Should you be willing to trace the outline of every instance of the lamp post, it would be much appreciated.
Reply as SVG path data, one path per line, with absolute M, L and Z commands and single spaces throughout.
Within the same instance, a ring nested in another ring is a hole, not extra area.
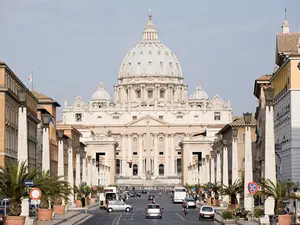
M 18 116 L 18 147 L 17 158 L 19 162 L 26 162 L 27 165 L 28 163 L 28 157 L 27 130 L 27 109 L 26 105 L 27 101 L 28 93 L 27 89 L 22 89 L 18 90 L 18 97 L 20 104 Z
M 251 128 L 250 126 L 252 118 L 252 114 L 248 112 L 243 114 L 244 118 L 245 125 L 245 142 L 244 153 L 245 157 L 244 180 L 244 206 L 246 210 L 252 211 L 254 206 L 254 200 L 252 195 L 248 191 L 248 186 L 249 182 L 253 182 L 253 162 L 252 151 Z
M 73 189 L 74 185 L 74 183 L 73 160 L 73 149 L 72 145 L 73 143 L 72 139 L 68 139 L 68 181 L 70 185 Z M 73 190 L 69 198 L 71 206 L 72 204 L 73 206 L 74 200 L 74 195 Z
M 273 106 L 274 100 L 274 88 L 270 87 L 264 89 L 265 98 L 266 102 L 265 119 L 265 150 L 264 148 L 265 154 L 265 162 L 264 176 L 266 179 L 270 179 L 276 186 L 276 158 L 275 149 L 274 126 Z M 264 209 L 265 215 L 273 215 L 274 213 L 275 202 L 274 198 L 270 197 L 268 197 L 265 201 L 264 205 Z
M 50 118 L 50 114 L 46 113 L 44 114 L 42 114 L 43 132 L 43 143 L 42 160 L 42 169 L 46 171 L 49 170 L 50 170 L 50 153 L 49 136 L 49 128 Z

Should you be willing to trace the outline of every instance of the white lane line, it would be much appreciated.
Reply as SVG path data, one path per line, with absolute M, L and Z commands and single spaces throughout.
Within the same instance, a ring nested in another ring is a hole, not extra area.
M 186 221 L 186 219 L 185 219 L 180 215 L 178 213 L 174 213 L 184 221 Z
M 119 216 L 119 218 L 117 220 L 115 225 L 119 225 L 121 217 L 122 217 L 122 212 Z

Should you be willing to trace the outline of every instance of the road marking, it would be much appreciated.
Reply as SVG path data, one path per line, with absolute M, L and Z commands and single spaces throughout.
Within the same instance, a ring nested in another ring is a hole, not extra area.
M 115 225 L 119 225 L 121 217 L 122 217 L 122 213 L 120 214 L 119 215 L 119 216 L 116 221 Z
M 174 213 L 184 221 L 186 221 L 186 219 L 185 219 L 180 215 L 178 213 Z

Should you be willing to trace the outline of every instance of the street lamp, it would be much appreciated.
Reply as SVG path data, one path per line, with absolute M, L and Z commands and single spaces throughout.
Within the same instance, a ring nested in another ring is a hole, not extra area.
M 28 95 L 28 90 L 26 89 L 19 89 L 18 92 L 18 97 L 20 104 L 21 102 L 22 107 L 26 106 L 27 99 Z
M 68 141 L 68 145 L 70 149 L 72 146 L 72 139 L 69 138 Z
M 274 88 L 270 87 L 266 88 L 264 90 L 265 95 L 266 103 L 267 106 L 271 106 L 273 105 L 274 97 Z
M 247 113 L 243 113 L 244 121 L 246 125 L 250 125 L 252 118 L 252 113 L 246 112 Z
M 64 130 L 57 130 L 57 134 L 60 139 L 63 138 L 64 134 Z
M 233 139 L 236 139 L 237 137 L 238 131 L 237 127 L 232 127 L 232 135 Z
M 46 113 L 42 114 L 42 121 L 45 128 L 49 126 L 50 120 L 50 114 Z

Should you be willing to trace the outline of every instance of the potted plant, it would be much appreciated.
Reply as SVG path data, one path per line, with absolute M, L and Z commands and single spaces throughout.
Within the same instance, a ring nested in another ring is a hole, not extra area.
M 268 197 L 273 198 L 275 202 L 274 209 L 275 214 L 278 215 L 278 224 L 281 225 L 290 225 L 292 221 L 292 216 L 288 214 L 286 214 L 284 209 L 285 205 L 284 201 L 286 200 L 295 198 L 295 195 L 290 193 L 290 189 L 296 186 L 295 185 L 295 184 L 291 182 L 279 181 L 276 184 L 269 179 L 262 179 L 259 184 L 261 186 L 261 190 L 255 193 L 255 196 L 264 196 L 266 200 Z
M 229 209 L 225 210 L 222 213 L 222 224 L 236 224 L 236 219 L 235 219 L 233 211 Z
M 212 183 L 211 187 L 213 194 L 214 192 L 214 196 L 213 205 L 216 206 L 220 206 L 219 195 L 219 193 L 222 187 L 222 184 L 218 182 L 217 182 L 213 184 Z
M 41 202 L 40 203 L 40 207 L 38 210 L 38 220 L 41 221 L 47 221 L 52 220 L 52 213 L 51 204 L 54 199 L 61 198 L 67 199 L 69 194 L 71 193 L 71 189 L 69 184 L 68 182 L 63 180 L 58 176 L 50 173 L 49 169 L 48 171 L 43 171 L 35 178 L 34 183 L 39 187 L 42 192 Z
M 7 160 L 4 167 L 0 167 L 0 196 L 4 196 L 10 200 L 10 206 L 8 209 L 8 216 L 5 216 L 3 219 L 5 225 L 24 225 L 25 221 L 25 217 L 21 216 L 22 208 L 22 199 L 29 193 L 24 193 L 26 189 L 25 184 L 25 180 L 33 180 L 35 176 L 36 176 L 38 172 L 37 170 L 29 171 L 27 166 L 25 162 L 21 162 L 17 163 L 12 161 Z
M 57 194 L 57 195 L 54 199 L 54 201 L 53 210 L 55 214 L 64 214 L 65 212 L 65 203 L 69 201 L 68 197 L 72 192 L 72 191 L 68 182 L 63 180 L 59 180 L 58 179 L 58 184 L 56 185 L 60 186 L 57 188 L 60 190 Z M 59 177 L 57 178 L 59 179 Z M 62 176 L 61 178 L 63 178 Z
M 82 204 L 81 199 L 84 194 L 84 187 L 81 185 L 78 186 L 74 185 L 74 193 L 76 196 L 76 198 L 75 203 L 76 207 L 82 207 Z
M 247 216 L 250 215 L 251 212 L 246 210 L 244 209 L 246 208 L 240 207 L 238 208 L 236 208 L 235 211 L 235 217 L 239 220 L 248 220 Z
M 237 207 L 238 207 L 237 195 L 242 192 L 243 187 L 243 183 L 241 179 L 239 179 L 234 182 L 234 183 L 227 186 L 225 185 L 221 188 L 220 193 L 225 196 L 228 195 L 230 198 L 230 208 L 235 209 Z

